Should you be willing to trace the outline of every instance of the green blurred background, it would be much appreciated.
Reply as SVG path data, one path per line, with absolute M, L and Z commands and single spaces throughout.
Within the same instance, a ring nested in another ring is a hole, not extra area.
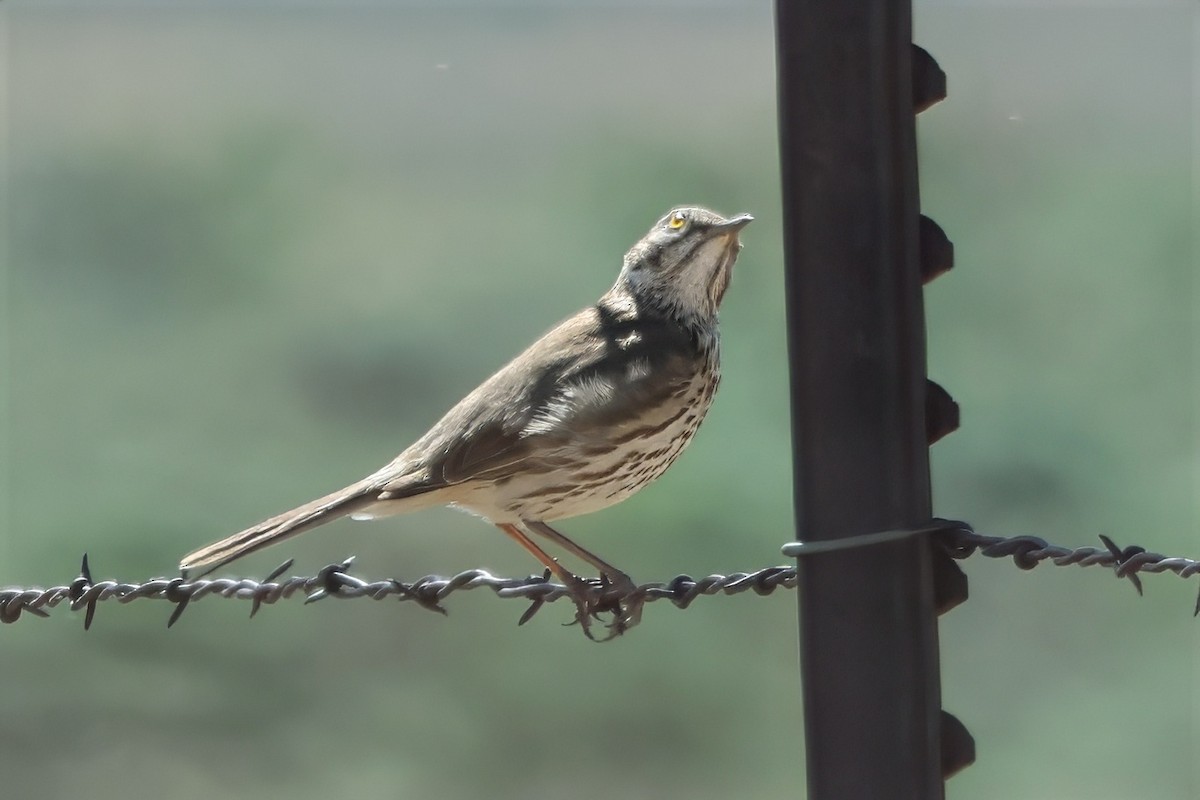
M 756 215 L 724 309 L 725 383 L 700 437 L 665 479 L 624 505 L 563 527 L 642 581 L 770 566 L 792 533 L 771 6 L 767 3 L 512 4 L 438 11 L 381 4 L 17 3 L 3 4 L 7 228 L 3 294 L 0 586 L 67 583 L 86 549 L 100 578 L 167 576 L 188 549 L 360 477 L 392 457 L 471 387 L 553 323 L 608 288 L 624 251 L 670 205 L 690 201 Z M 476 591 L 453 596 L 448 619 L 394 603 L 277 604 L 248 621 L 248 603 L 207 600 L 167 632 L 165 604 L 102 605 L 91 633 L 65 611 L 0 629 L 0 774 L 8 797 L 394 796 L 795 797 L 803 791 L 795 596 L 702 599 L 685 613 L 657 603 L 634 633 L 602 647 L 583 640 L 560 603 L 517 629 L 523 605 Z M 923 207 L 956 241 L 957 269 L 927 288 L 930 371 L 962 404 L 964 427 L 933 449 L 935 509 L 997 534 L 1035 533 L 1067 546 L 1094 545 L 1100 532 L 1165 553 L 1200 555 L 1197 497 L 1196 223 L 1197 17 L 1193 2 L 1120 9 L 1030 9 L 962 2 L 917 5 L 916 36 L 948 72 L 951 98 L 919 118 Z M 1018 569 L 979 557 L 966 563 L 973 597 L 942 622 L 944 702 L 976 735 L 979 762 L 949 783 L 951 798 L 1193 798 L 1200 794 L 1200 623 L 1190 617 L 1197 581 L 1147 576 L 1145 599 L 1100 569 Z M 369 525 L 343 522 L 238 564 L 231 574 L 261 575 L 289 555 L 301 574 L 354 553 L 362 576 L 414 578 L 477 567 L 523 576 L 536 565 L 490 526 L 440 509 Z

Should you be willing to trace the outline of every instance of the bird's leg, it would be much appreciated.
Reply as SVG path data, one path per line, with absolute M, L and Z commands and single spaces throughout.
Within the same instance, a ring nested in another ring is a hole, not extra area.
M 496 523 L 497 527 L 504 532 L 531 554 L 568 588 L 577 609 L 576 619 L 589 639 L 595 638 L 590 631 L 590 621 L 594 613 L 594 601 L 588 582 L 573 574 L 534 542 L 516 525 L 508 523 Z
M 543 536 L 597 569 L 602 574 L 607 577 L 610 583 L 622 591 L 631 590 L 636 587 L 629 576 L 543 522 L 537 521 L 523 520 L 523 524 L 528 530 Z
M 595 567 L 608 582 L 619 598 L 616 618 L 610 628 L 614 637 L 637 624 L 640 620 L 644 599 L 634 593 L 637 587 L 627 574 L 616 568 L 545 523 L 540 521 L 523 520 L 523 525 L 530 531 L 546 538 Z

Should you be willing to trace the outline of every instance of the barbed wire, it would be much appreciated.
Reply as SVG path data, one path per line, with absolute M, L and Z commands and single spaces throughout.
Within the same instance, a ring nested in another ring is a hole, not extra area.
M 366 581 L 348 573 L 354 558 L 326 566 L 312 576 L 295 576 L 276 581 L 294 563 L 290 559 L 261 581 L 247 578 L 225 578 L 189 580 L 182 578 L 157 578 L 141 583 L 92 580 L 86 553 L 80 575 L 71 584 L 47 588 L 0 588 L 0 623 L 15 623 L 25 611 L 38 617 L 49 617 L 48 610 L 67 603 L 72 611 L 86 609 L 85 628 L 90 627 L 97 603 L 109 600 L 125 603 L 143 599 L 166 600 L 176 605 L 167 624 L 171 627 L 192 601 L 212 596 L 250 600 L 252 618 L 263 605 L 302 596 L 307 604 L 330 597 L 342 599 L 366 598 L 383 600 L 394 597 L 402 601 L 412 601 L 424 609 L 446 614 L 441 601 L 454 592 L 483 588 L 491 589 L 498 597 L 526 599 L 532 604 L 519 621 L 523 625 L 543 604 L 574 595 L 566 586 L 549 581 L 548 572 L 523 578 L 499 578 L 482 569 L 467 570 L 451 577 L 427 576 L 411 583 L 392 579 Z M 781 586 L 794 589 L 796 577 L 793 567 L 777 566 L 751 572 L 708 576 L 696 579 L 684 574 L 664 583 L 647 583 L 623 593 L 600 581 L 586 582 L 596 612 L 616 611 L 620 602 L 632 598 L 648 602 L 666 598 L 679 608 L 687 608 L 698 596 L 722 593 L 730 595 L 750 591 L 765 596 Z
M 85 610 L 84 627 L 90 629 L 98 604 L 105 601 L 164 600 L 174 604 L 167 626 L 172 626 L 192 602 L 211 596 L 251 601 L 251 618 L 266 604 L 302 597 L 306 604 L 328 598 L 411 601 L 427 610 L 447 614 L 441 602 L 454 592 L 488 588 L 501 598 L 529 600 L 530 605 L 517 622 L 523 625 L 546 604 L 564 597 L 578 599 L 567 586 L 549 581 L 549 572 L 520 578 L 497 577 L 482 569 L 467 570 L 451 577 L 427 576 L 409 583 L 394 579 L 368 581 L 349 574 L 354 558 L 325 566 L 314 575 L 280 578 L 294 563 L 289 559 L 261 580 L 246 578 L 187 579 L 183 577 L 151 579 L 140 584 L 93 579 L 86 553 L 78 576 L 69 584 L 46 588 L 0 588 L 0 623 L 14 623 L 25 614 L 47 618 L 50 610 L 65 604 L 73 611 Z M 1184 579 L 1200 573 L 1200 560 L 1165 556 L 1138 546 L 1118 547 L 1109 537 L 1100 535 L 1104 547 L 1064 548 L 1035 536 L 998 537 L 976 533 L 967 523 L 936 519 L 931 526 L 857 537 L 847 546 L 862 547 L 903 536 L 928 534 L 954 558 L 963 560 L 977 553 L 990 558 L 1011 558 L 1020 569 L 1031 569 L 1046 560 L 1057 566 L 1111 566 L 1118 578 L 1128 578 L 1142 595 L 1141 573 L 1171 572 Z M 600 580 L 586 582 L 594 612 L 619 612 L 623 603 L 667 600 L 679 608 L 688 608 L 697 597 L 748 592 L 767 596 L 779 588 L 792 589 L 798 584 L 795 566 L 773 566 L 753 571 L 694 578 L 684 573 L 666 582 L 644 584 L 623 592 Z M 804 557 L 847 547 L 834 545 L 799 552 Z M 1200 616 L 1200 595 L 1192 614 Z M 805 545 L 797 543 L 788 547 L 801 551 Z

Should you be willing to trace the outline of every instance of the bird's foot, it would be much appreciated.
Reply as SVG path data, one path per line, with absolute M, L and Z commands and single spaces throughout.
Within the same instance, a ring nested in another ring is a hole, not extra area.
M 642 610 L 646 599 L 637 592 L 637 587 L 627 574 L 619 572 L 613 574 L 603 574 L 597 579 L 584 579 L 574 575 L 566 584 L 576 605 L 576 619 L 572 624 L 579 624 L 586 636 L 593 641 L 607 641 L 617 637 L 640 622 Z M 605 625 L 607 633 L 599 638 L 592 633 L 591 624 L 593 619 L 604 621 L 600 614 L 611 614 L 611 619 Z

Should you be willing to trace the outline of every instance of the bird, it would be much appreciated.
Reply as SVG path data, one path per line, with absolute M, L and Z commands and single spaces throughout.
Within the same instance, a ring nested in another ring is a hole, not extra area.
M 740 231 L 754 219 L 747 213 L 726 218 L 701 206 L 680 206 L 671 210 L 626 252 L 616 282 L 598 301 L 559 323 L 453 406 L 433 427 L 389 463 L 359 481 L 187 554 L 179 563 L 184 575 L 203 567 L 206 575 L 234 560 L 339 518 L 374 519 L 439 505 L 458 507 L 492 523 L 527 551 L 566 586 L 576 605 L 576 620 L 591 639 L 590 620 L 600 617 L 595 584 L 570 573 L 538 540 L 557 546 L 598 570 L 600 584 L 621 599 L 603 609 L 614 612 L 607 639 L 637 624 L 642 609 L 629 576 L 551 527 L 549 523 L 594 512 L 625 500 L 662 475 L 692 440 L 712 402 L 720 380 L 720 338 L 718 312 L 741 248 Z

